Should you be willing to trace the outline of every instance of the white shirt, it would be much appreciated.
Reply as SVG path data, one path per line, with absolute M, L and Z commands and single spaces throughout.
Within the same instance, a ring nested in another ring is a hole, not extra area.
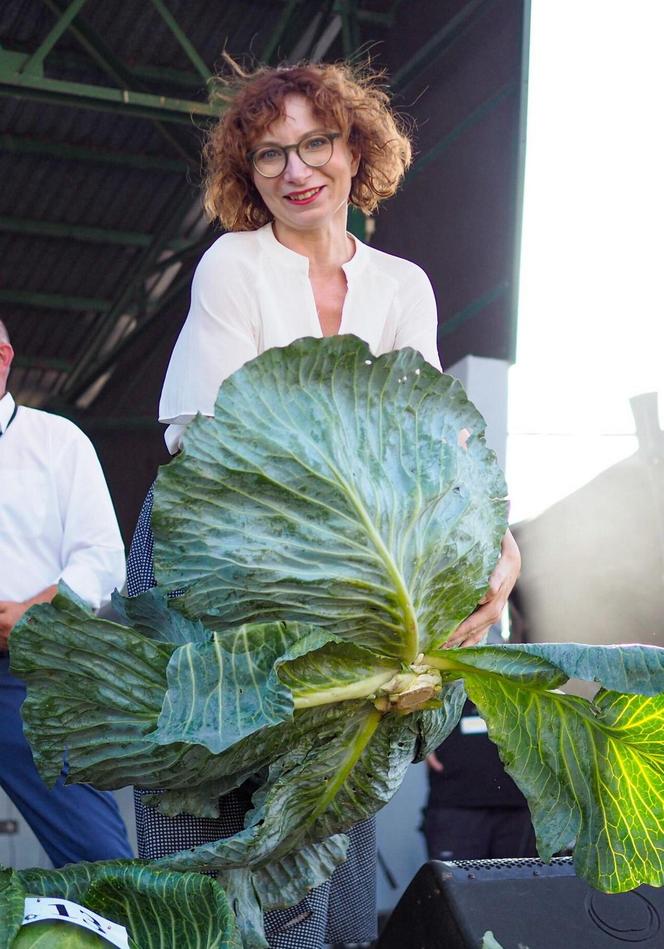
M 170 452 L 177 451 L 184 427 L 198 412 L 211 416 L 221 382 L 246 362 L 269 348 L 285 346 L 301 337 L 322 337 L 309 272 L 309 259 L 277 242 L 270 222 L 258 230 L 223 234 L 204 254 L 194 274 L 189 312 L 172 354 L 162 392 L 158 419 L 170 424 L 165 436 Z M 440 370 L 436 341 L 437 327 L 436 305 L 432 287 L 424 271 L 412 262 L 379 251 L 355 239 L 355 255 L 343 265 L 347 286 L 339 334 L 354 334 L 366 341 L 375 356 L 408 346 L 417 349 L 427 361 Z
M 124 548 L 104 476 L 92 444 L 82 431 L 67 419 L 38 410 L 20 406 L 10 427 L 7 427 L 16 403 L 7 392 L 0 401 L 0 521 L 0 600 L 23 601 L 62 579 L 77 594 L 95 609 L 107 600 L 114 589 L 123 585 L 125 577 Z

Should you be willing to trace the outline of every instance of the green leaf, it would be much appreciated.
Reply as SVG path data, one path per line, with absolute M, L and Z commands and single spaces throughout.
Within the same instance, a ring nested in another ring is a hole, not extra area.
M 158 859 L 155 865 L 173 869 L 202 869 L 257 868 L 310 844 L 326 839 L 370 816 L 391 799 L 398 788 L 417 748 L 418 730 L 414 717 L 391 714 L 381 716 L 369 702 L 344 702 L 339 715 L 339 706 L 333 706 L 320 716 L 317 733 L 307 736 L 271 766 L 269 781 L 253 796 L 254 810 L 247 815 L 246 829 L 232 837 Z M 302 714 L 309 715 L 324 709 L 311 709 Z
M 466 690 L 487 723 L 490 738 L 497 744 L 503 763 L 528 800 L 537 837 L 538 851 L 545 860 L 575 841 L 575 870 L 590 884 L 606 892 L 621 892 L 645 883 L 664 886 L 664 694 L 662 684 L 664 650 L 641 647 L 590 647 L 567 644 L 556 647 L 483 647 L 460 650 L 443 650 L 428 657 L 452 676 L 462 675 Z M 631 670 L 640 687 L 656 695 L 623 694 L 602 689 L 592 701 L 550 690 L 572 674 L 632 685 Z M 593 650 L 597 650 L 598 662 L 593 663 Z
M 577 643 L 562 643 L 558 644 L 509 644 L 497 647 L 505 655 L 531 656 L 541 658 L 560 669 L 566 677 L 599 683 L 609 690 L 646 695 L 657 695 L 664 691 L 664 649 L 633 644 L 625 645 L 589 645 Z
M 296 623 L 267 623 L 240 627 L 215 636 L 210 642 L 189 643 L 176 649 L 167 668 L 168 689 L 154 738 L 160 745 L 183 741 L 203 745 L 216 755 L 259 730 L 292 719 L 294 705 L 290 691 L 277 675 L 277 663 L 329 639 L 329 635 Z
M 440 698 L 441 708 L 429 709 L 414 713 L 412 717 L 412 725 L 417 729 L 418 745 L 413 759 L 414 763 L 422 761 L 445 740 L 456 726 L 462 714 L 466 696 L 461 679 L 444 685 Z
M 152 768 L 158 763 L 151 756 L 155 744 L 145 736 L 154 729 L 164 696 L 167 664 L 174 647 L 149 640 L 118 624 L 97 618 L 91 611 L 61 591 L 52 602 L 32 607 L 13 631 L 10 654 L 12 673 L 28 682 L 28 695 L 22 707 L 26 735 L 31 743 L 36 764 L 44 780 L 53 785 L 61 773 L 65 746 L 68 751 L 70 777 L 84 781 L 101 770 L 104 776 L 99 786 L 121 787 L 129 783 L 122 759 L 148 759 Z
M 267 911 L 293 906 L 305 898 L 310 890 L 329 879 L 334 871 L 345 859 L 349 839 L 341 834 L 322 842 L 307 846 L 297 852 L 253 870 L 245 869 L 234 869 L 219 873 L 218 879 L 225 889 L 230 903 L 235 909 L 241 930 L 244 949 L 263 949 L 268 946 L 264 933 L 263 914 Z
M 279 678 L 292 694 L 297 708 L 308 708 L 320 705 L 366 697 L 391 679 L 402 668 L 396 660 L 378 656 L 369 650 L 350 643 L 337 642 L 329 644 L 290 661 L 285 657 L 279 661 L 277 668 Z
M 111 597 L 112 605 L 122 622 L 144 636 L 162 642 L 178 644 L 209 641 L 212 633 L 199 621 L 190 619 L 172 607 L 172 600 L 156 589 L 151 589 L 146 592 L 133 597 L 122 596 L 116 590 Z
M 155 642 L 117 624 L 102 620 L 61 594 L 51 603 L 32 608 L 12 634 L 12 669 L 28 683 L 28 696 L 22 708 L 26 732 L 32 743 L 36 762 L 44 777 L 53 781 L 61 771 L 64 748 L 68 750 L 69 780 L 89 782 L 102 789 L 134 785 L 172 790 L 159 798 L 159 807 L 165 815 L 185 811 L 202 816 L 218 816 L 218 798 L 289 750 L 307 734 L 313 743 L 321 716 L 314 708 L 305 715 L 296 712 L 294 721 L 266 728 L 235 743 L 222 754 L 214 754 L 202 744 L 179 740 L 167 745 L 159 744 L 157 726 L 167 688 L 167 665 L 177 646 Z M 290 646 L 285 655 L 296 657 L 303 649 L 320 645 L 330 634 L 311 632 Z M 233 689 L 232 675 L 227 684 Z
M 229 949 L 233 942 L 236 922 L 223 890 L 213 879 L 199 874 L 179 874 L 143 868 L 130 879 L 107 876 L 92 884 L 86 898 L 88 906 L 97 912 L 126 926 L 136 944 L 143 949 L 163 949 L 175 947 L 179 949 Z
M 131 944 L 142 949 L 196 949 L 236 949 L 238 944 L 235 919 L 222 888 L 214 879 L 200 874 L 178 873 L 157 870 L 141 861 L 106 861 L 73 865 L 59 870 L 36 870 L 18 871 L 16 875 L 27 893 L 37 896 L 52 896 L 72 900 L 126 927 L 131 937 Z
M 156 576 L 164 588 L 187 587 L 186 595 L 175 605 L 216 628 L 283 618 L 312 623 L 381 654 L 412 662 L 420 652 L 440 643 L 474 607 L 486 589 L 506 527 L 505 484 L 494 457 L 483 442 L 484 423 L 457 381 L 434 370 L 412 349 L 374 358 L 364 342 L 347 335 L 319 340 L 307 339 L 262 354 L 230 377 L 221 387 L 213 419 L 198 418 L 188 427 L 181 456 L 159 472 L 153 516 Z M 458 434 L 464 426 L 474 433 L 465 450 L 458 447 Z
M 26 891 L 22 883 L 14 870 L 0 867 L 0 949 L 5 949 L 11 945 L 23 922 Z

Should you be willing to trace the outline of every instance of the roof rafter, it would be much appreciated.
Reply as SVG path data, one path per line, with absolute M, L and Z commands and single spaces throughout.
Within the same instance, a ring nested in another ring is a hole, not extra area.
M 124 166 L 145 170 L 153 170 L 178 173 L 185 173 L 189 166 L 184 160 L 167 158 L 157 155 L 146 155 L 115 151 L 104 148 L 94 148 L 62 142 L 47 141 L 4 133 L 0 135 L 0 149 L 18 154 L 33 154 L 51 158 Z
M 22 71 L 24 66 L 30 59 L 29 55 L 3 49 L 0 53 L 0 95 L 30 98 L 64 106 L 115 112 L 133 117 L 181 123 L 191 126 L 191 114 L 214 118 L 218 113 L 218 108 L 206 102 L 181 99 L 136 91 L 126 88 L 116 88 L 47 78 L 42 75 Z M 169 141 L 174 141 L 169 133 Z
M 88 243 L 114 244 L 133 247 L 147 247 L 153 242 L 153 235 L 149 233 L 119 230 L 115 229 L 41 220 L 31 220 L 0 215 L 0 232 L 25 234 L 45 237 L 66 238 Z M 176 250 L 188 245 L 185 241 L 173 239 L 168 246 Z
M 106 312 L 111 309 L 111 301 L 105 299 L 64 294 L 37 292 L 3 288 L 0 292 L 0 302 L 8 303 L 16 305 L 50 309 L 83 311 Z

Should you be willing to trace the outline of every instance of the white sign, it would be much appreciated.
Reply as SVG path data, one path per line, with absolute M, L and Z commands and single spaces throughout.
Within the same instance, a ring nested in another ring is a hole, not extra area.
M 70 923 L 94 932 L 103 937 L 112 945 L 122 949 L 129 949 L 128 936 L 126 929 L 122 926 L 113 922 L 74 902 L 58 898 L 38 897 L 26 897 L 25 902 L 23 924 L 56 920 L 62 922 Z
M 460 721 L 460 731 L 462 735 L 479 734 L 486 734 L 488 731 L 486 723 L 480 716 L 463 716 Z

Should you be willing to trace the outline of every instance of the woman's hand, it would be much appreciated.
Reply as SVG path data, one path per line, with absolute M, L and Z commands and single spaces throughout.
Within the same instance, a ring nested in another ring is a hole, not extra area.
M 516 582 L 521 568 L 521 559 L 519 549 L 513 536 L 508 529 L 503 538 L 500 558 L 489 580 L 489 589 L 478 606 L 460 625 L 445 644 L 445 648 L 473 646 L 480 642 L 490 627 L 499 622 L 510 593 Z

